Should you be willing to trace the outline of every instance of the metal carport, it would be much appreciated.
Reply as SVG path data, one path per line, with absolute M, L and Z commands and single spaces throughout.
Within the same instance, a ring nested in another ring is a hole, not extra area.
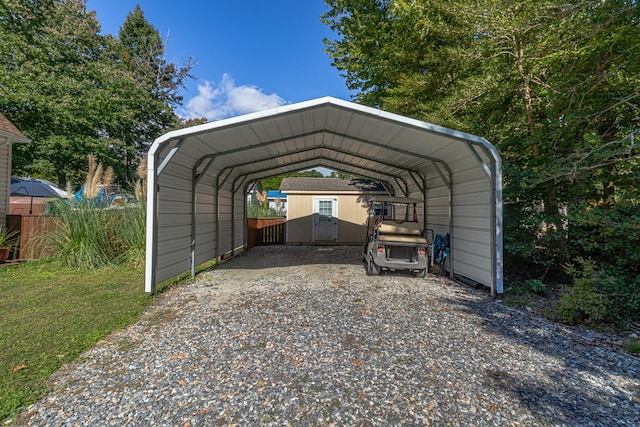
M 451 235 L 450 272 L 452 276 L 489 286 L 494 296 L 503 291 L 502 210 L 502 182 L 501 159 L 495 147 L 480 137 L 330 97 L 313 100 L 170 132 L 155 140 L 148 153 L 148 169 L 146 267 L 145 287 L 147 292 L 155 292 L 157 283 L 190 270 L 195 275 L 195 267 L 205 262 L 243 249 L 246 242 L 246 191 L 256 180 L 320 166 L 363 176 L 383 183 L 390 194 L 426 200 L 419 220 L 437 233 Z

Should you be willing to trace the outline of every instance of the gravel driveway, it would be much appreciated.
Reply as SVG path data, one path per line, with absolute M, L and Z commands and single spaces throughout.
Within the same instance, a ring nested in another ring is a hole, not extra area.
M 487 291 L 475 290 L 438 277 L 417 278 L 398 272 L 367 278 L 357 247 L 311 247 L 275 246 L 255 248 L 222 264 L 220 268 L 200 275 L 195 282 L 165 292 L 136 325 L 113 334 L 54 376 L 54 391 L 22 414 L 18 422 L 28 425 L 160 425 L 165 426 L 256 425 L 343 425 L 366 426 L 410 425 L 493 426 L 640 426 L 640 360 L 613 351 L 597 339 L 511 309 L 491 300 Z

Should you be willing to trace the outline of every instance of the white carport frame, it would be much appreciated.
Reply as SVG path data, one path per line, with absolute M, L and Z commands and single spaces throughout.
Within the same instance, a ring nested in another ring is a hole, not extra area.
M 424 208 L 418 217 L 424 226 L 440 234 L 451 233 L 451 249 L 448 268 L 453 277 L 489 286 L 494 296 L 503 292 L 502 185 L 501 157 L 494 146 L 480 137 L 330 97 L 313 100 L 170 132 L 156 139 L 148 152 L 148 186 L 145 290 L 154 293 L 158 283 L 190 270 L 193 276 L 197 265 L 244 249 L 247 241 L 246 215 L 247 203 L 246 192 L 250 185 L 259 179 L 320 166 L 363 176 L 383 183 L 391 195 L 424 199 Z

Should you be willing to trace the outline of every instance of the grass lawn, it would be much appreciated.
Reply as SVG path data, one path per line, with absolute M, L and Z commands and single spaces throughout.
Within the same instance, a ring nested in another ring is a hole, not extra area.
M 49 377 L 65 363 L 73 360 L 80 354 L 115 329 L 122 328 L 136 320 L 141 312 L 153 299 L 144 292 L 144 271 L 140 268 L 113 267 L 94 270 L 80 270 L 67 268 L 51 263 L 34 262 L 12 267 L 0 268 L 0 397 L 0 421 L 15 415 L 22 408 L 38 400 L 47 390 Z

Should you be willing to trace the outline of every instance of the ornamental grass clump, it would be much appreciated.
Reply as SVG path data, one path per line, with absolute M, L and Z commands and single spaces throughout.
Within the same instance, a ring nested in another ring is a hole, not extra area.
M 105 189 L 113 184 L 113 172 L 110 167 L 105 169 L 95 161 L 95 157 L 89 155 L 89 169 L 84 185 L 83 197 L 76 197 L 71 200 L 56 200 L 51 210 L 59 216 L 58 226 L 55 233 L 49 233 L 46 237 L 46 247 L 54 259 L 66 266 L 76 268 L 99 268 L 112 265 L 129 263 L 135 266 L 141 266 L 144 261 L 145 230 L 146 220 L 144 200 L 140 200 L 134 203 L 126 203 L 116 206 L 107 206 L 99 197 L 101 189 Z
M 122 263 L 124 256 L 125 246 L 119 230 L 122 219 L 120 213 L 114 210 L 97 208 L 90 200 L 80 200 L 73 204 L 63 201 L 57 201 L 54 208 L 60 219 L 56 233 L 47 234 L 47 246 L 56 260 L 69 267 L 78 268 L 97 268 Z

